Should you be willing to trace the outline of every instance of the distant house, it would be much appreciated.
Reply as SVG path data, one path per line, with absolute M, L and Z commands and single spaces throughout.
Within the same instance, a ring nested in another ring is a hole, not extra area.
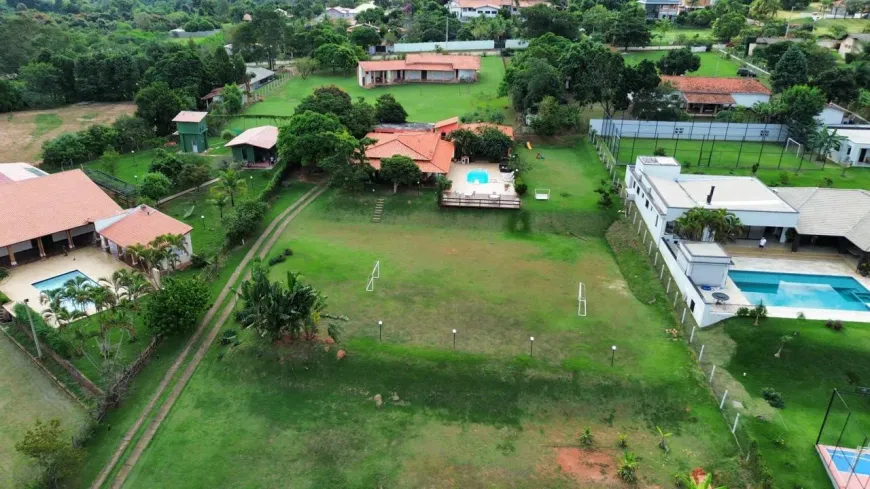
M 681 0 L 639 0 L 638 3 L 644 7 L 646 11 L 646 16 L 648 20 L 668 19 L 673 19 L 678 15 L 681 5 Z
M 791 206 L 799 211 L 799 217 L 795 227 L 796 235 L 792 243 L 792 251 L 797 251 L 800 244 L 833 245 L 842 253 L 846 253 L 857 257 L 859 262 L 870 258 L 870 192 L 859 189 L 843 189 L 808 187 L 778 187 L 773 189 L 776 194 Z
M 247 13 L 246 12 L 243 16 L 242 20 L 245 22 L 250 22 L 253 20 L 251 14 Z
M 275 80 L 275 72 L 262 67 L 247 67 L 247 74 L 251 77 L 248 83 L 249 91 L 257 90 L 259 88 Z
M 178 130 L 180 147 L 183 152 L 188 152 L 199 153 L 208 149 L 207 125 L 206 120 L 207 112 L 182 111 L 171 121 L 176 123 Z
M 771 91 L 754 78 L 698 77 L 674 76 L 661 76 L 662 83 L 666 82 L 672 84 L 682 97 L 685 111 L 694 115 L 704 115 L 713 116 L 720 111 L 734 107 L 750 107 L 757 102 L 769 102 Z
M 845 137 L 847 140 L 840 142 L 840 149 L 831 149 L 829 156 L 832 160 L 846 166 L 853 166 L 870 167 L 870 127 L 864 126 L 852 128 L 847 126 L 843 127 L 829 127 L 828 129 L 832 131 L 836 130 L 837 135 Z
M 857 33 L 855 34 L 849 34 L 840 44 L 838 51 L 843 58 L 848 54 L 859 54 L 863 51 L 863 46 L 870 42 L 870 34 Z
M 362 87 L 367 88 L 377 86 L 419 82 L 448 83 L 477 81 L 481 63 L 479 56 L 427 54 L 408 54 L 404 60 L 361 61 L 358 66 L 358 84 Z
M 333 20 L 343 19 L 345 20 L 354 21 L 359 13 L 376 7 L 373 3 L 364 3 L 354 8 L 338 7 L 330 7 L 326 9 L 324 15 L 326 19 Z
M 231 148 L 234 160 L 238 162 L 247 162 L 255 166 L 261 166 L 266 167 L 270 166 L 271 158 L 276 156 L 276 147 L 279 130 L 274 126 L 263 126 L 252 128 L 245 131 L 230 141 L 224 146 Z
M 775 37 L 759 37 L 754 40 L 748 43 L 746 55 L 748 56 L 752 56 L 757 48 L 761 47 L 765 47 L 782 42 L 794 42 L 799 40 L 795 38 Z
M 486 17 L 491 18 L 496 16 L 501 8 L 507 8 L 513 16 L 519 13 L 520 9 L 542 4 L 550 5 L 550 1 L 542 0 L 452 0 L 447 4 L 449 12 L 464 22 L 477 17 Z
M 223 101 L 222 93 L 225 87 L 217 87 L 212 90 L 207 94 L 200 99 L 206 103 L 206 108 L 209 108 L 212 103 L 219 103 Z M 247 104 L 247 94 L 242 91 L 242 104 L 245 105 Z

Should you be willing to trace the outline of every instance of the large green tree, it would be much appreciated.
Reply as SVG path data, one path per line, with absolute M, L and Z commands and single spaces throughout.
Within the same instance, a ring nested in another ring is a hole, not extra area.
M 396 100 L 392 94 L 386 93 L 378 97 L 375 104 L 377 121 L 381 123 L 402 123 L 406 122 L 408 114 L 400 103 Z
M 572 15 L 561 12 L 546 4 L 539 4 L 523 9 L 522 18 L 521 29 L 526 38 L 531 39 L 549 33 L 570 39 L 576 39 L 579 34 L 579 22 L 577 18 Z
M 198 279 L 185 279 L 169 276 L 162 279 L 162 287 L 150 295 L 146 307 L 144 316 L 146 325 L 153 334 L 161 336 L 169 336 L 190 331 L 195 328 L 201 314 L 206 308 L 210 300 L 209 285 Z
M 792 45 L 778 61 L 771 76 L 771 82 L 774 93 L 779 93 L 792 86 L 806 84 L 808 80 L 807 60 L 804 54 L 798 46 Z
M 380 166 L 380 176 L 393 184 L 393 193 L 396 193 L 399 185 L 412 185 L 418 182 L 422 179 L 422 173 L 419 167 L 411 158 L 401 155 L 395 155 L 391 157 L 381 159 Z
M 688 47 L 670 51 L 657 62 L 656 64 L 660 71 L 664 75 L 683 75 L 688 72 L 695 72 L 700 68 L 701 62 L 700 57 L 692 52 Z
M 319 63 L 321 67 L 327 67 L 332 69 L 333 73 L 339 72 L 348 72 L 353 70 L 357 65 L 359 61 L 353 48 L 345 44 L 325 44 L 318 47 L 314 52 L 313 56 Z
M 346 129 L 335 115 L 317 113 L 309 110 L 293 116 L 286 125 L 280 127 L 277 145 L 280 158 L 293 165 L 307 166 L 334 155 L 337 147 L 342 141 L 343 136 L 349 136 Z
M 611 38 L 614 45 L 621 46 L 626 49 L 631 46 L 646 46 L 650 43 L 651 37 L 650 29 L 646 22 L 646 9 L 641 5 L 635 2 L 628 2 L 621 7 L 610 33 Z
M 158 82 L 145 87 L 137 93 L 134 100 L 137 106 L 136 116 L 155 127 L 157 136 L 164 136 L 170 134 L 173 130 L 172 119 L 181 111 L 193 107 L 193 101 L 183 92 L 171 89 L 165 82 Z
M 825 95 L 828 101 L 834 102 L 843 105 L 847 105 L 857 100 L 859 96 L 859 88 L 856 80 L 855 71 L 846 67 L 841 67 L 825 71 L 814 77 L 811 84 L 819 88 Z
M 818 123 L 814 117 L 823 111 L 826 96 L 817 88 L 804 85 L 797 85 L 784 90 L 775 101 L 776 110 L 780 117 L 789 127 L 790 136 L 806 144 L 811 134 L 815 132 Z
M 713 33 L 716 38 L 723 42 L 727 42 L 738 35 L 746 25 L 746 19 L 743 14 L 732 12 L 721 16 L 713 23 Z
M 782 7 L 780 0 L 753 0 L 749 9 L 749 16 L 754 19 L 764 21 L 772 19 Z
M 33 428 L 27 430 L 23 438 L 15 444 L 15 449 L 32 460 L 35 465 L 39 468 L 46 487 L 58 487 L 63 479 L 74 474 L 85 459 L 84 449 L 73 447 L 71 436 L 62 429 L 59 419 L 52 419 L 47 424 L 38 419 Z

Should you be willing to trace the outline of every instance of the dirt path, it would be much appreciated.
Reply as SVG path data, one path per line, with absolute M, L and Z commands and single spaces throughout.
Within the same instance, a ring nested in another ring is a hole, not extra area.
M 153 396 L 129 431 L 125 434 L 118 448 L 91 486 L 91 489 L 98 489 L 102 487 L 112 470 L 126 451 L 179 369 L 186 361 L 191 351 L 223 304 L 232 287 L 246 267 L 255 256 L 264 257 L 286 226 L 309 204 L 325 191 L 325 187 L 318 186 L 310 190 L 273 220 L 247 253 L 230 278 L 177 359 L 166 373 Z M 235 295 L 224 309 L 221 315 L 198 350 L 156 415 L 117 474 L 111 488 L 120 488 L 170 410 L 229 315 L 234 308 L 237 300 Z M 266 246 L 261 246 L 271 236 Z

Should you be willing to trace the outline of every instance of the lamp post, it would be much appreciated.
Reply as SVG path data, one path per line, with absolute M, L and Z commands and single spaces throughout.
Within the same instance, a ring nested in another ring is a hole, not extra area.
M 382 341 L 382 331 L 383 321 L 379 320 L 378 322 L 379 330 L 379 341 Z
M 611 361 L 611 367 L 615 366 L 614 365 L 614 363 L 615 353 L 617 349 L 616 345 L 613 345 L 611 348 L 612 352 Z
M 453 339 L 453 348 L 455 351 L 456 347 L 456 337 L 457 331 L 456 329 L 452 329 Z
M 27 297 L 24 301 L 27 309 L 27 313 L 29 321 L 31 327 L 31 331 L 33 339 L 37 352 L 38 357 L 41 359 L 42 357 L 41 348 L 36 333 L 34 324 L 29 306 L 29 300 Z
M 529 339 L 530 339 L 530 356 L 533 356 L 533 347 L 535 339 L 532 335 Z
M 203 215 L 201 215 L 201 220 L 203 228 L 204 230 L 205 226 L 205 216 Z

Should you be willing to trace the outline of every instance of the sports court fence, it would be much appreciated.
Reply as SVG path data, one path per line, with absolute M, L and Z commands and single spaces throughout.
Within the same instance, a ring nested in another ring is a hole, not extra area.
M 833 390 L 816 441 L 815 447 L 821 461 L 833 483 L 840 488 L 857 489 L 870 489 L 870 435 L 865 427 L 870 425 L 870 387 L 858 387 L 853 390 Z
M 590 129 L 596 141 L 606 145 L 616 165 L 632 165 L 637 156 L 665 155 L 674 157 L 687 168 L 697 168 L 700 172 L 705 168 L 801 170 L 822 170 L 828 165 L 827 158 L 818 158 L 817 154 L 807 150 L 805 144 L 789 137 L 788 126 L 782 124 L 713 122 L 708 119 L 675 122 L 665 121 L 644 121 L 611 118 L 590 120 Z

